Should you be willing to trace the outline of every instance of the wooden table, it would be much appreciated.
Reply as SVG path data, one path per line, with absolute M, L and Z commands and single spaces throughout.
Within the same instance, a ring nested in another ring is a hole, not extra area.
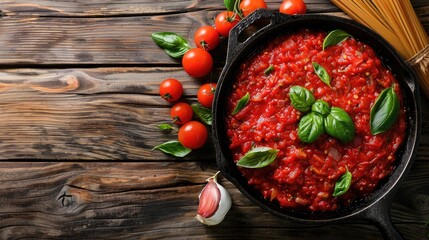
M 191 41 L 196 29 L 202 25 L 213 24 L 213 17 L 224 9 L 222 0 L 176 0 L 166 1 L 144 0 L 110 1 L 2 0 L 0 6 L 0 159 L 0 239 L 38 238 L 51 239 L 152 239 L 160 238 L 191 239 L 261 239 L 265 238 L 304 239 L 380 239 L 381 235 L 374 225 L 364 222 L 348 222 L 325 226 L 308 226 L 277 218 L 264 211 L 250 202 L 229 182 L 224 179 L 219 180 L 232 194 L 233 207 L 224 221 L 219 226 L 206 227 L 194 219 L 198 203 L 198 195 L 205 184 L 205 179 L 217 172 L 212 140 L 203 148 L 182 159 L 174 158 L 152 149 L 155 145 L 176 138 L 175 134 L 161 132 L 156 126 L 169 121 L 169 105 L 158 94 L 159 83 L 165 78 L 173 77 L 183 81 L 187 101 L 195 102 L 196 91 L 203 81 L 190 78 L 182 69 L 180 62 L 167 56 L 150 38 L 150 33 L 158 31 L 175 31 Z M 429 107 L 427 99 L 423 97 L 423 132 L 416 160 L 400 189 L 391 208 L 391 214 L 395 225 L 406 239 L 425 239 L 429 230 L 424 224 L 429 218 Z M 321 12 L 342 16 L 346 16 L 327 0 L 306 0 L 309 13 Z M 216 69 L 204 81 L 216 81 L 224 61 L 227 43 L 225 39 L 215 52 Z M 412 0 L 413 4 L 426 30 L 429 31 L 429 2 L 425 0 Z M 269 9 L 278 9 L 281 0 L 268 1 Z

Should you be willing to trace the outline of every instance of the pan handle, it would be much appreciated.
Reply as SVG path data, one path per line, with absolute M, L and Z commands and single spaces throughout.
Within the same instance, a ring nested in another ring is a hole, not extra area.
M 392 200 L 394 194 L 390 194 L 381 199 L 377 202 L 371 207 L 362 213 L 361 214 L 360 218 L 369 221 L 373 223 L 377 226 L 381 233 L 384 239 L 389 240 L 402 240 L 404 239 L 400 232 L 398 231 L 392 223 L 390 215 L 390 207 Z
M 265 9 L 258 9 L 240 21 L 231 31 L 228 38 L 227 61 L 229 61 L 239 53 L 250 39 L 266 32 L 271 26 L 281 22 L 284 22 L 291 18 L 295 17 L 291 15 L 282 14 L 278 12 L 272 11 Z M 269 23 L 257 30 L 250 36 L 245 39 L 241 39 L 241 34 L 253 24 L 257 23 L 259 20 L 269 20 Z

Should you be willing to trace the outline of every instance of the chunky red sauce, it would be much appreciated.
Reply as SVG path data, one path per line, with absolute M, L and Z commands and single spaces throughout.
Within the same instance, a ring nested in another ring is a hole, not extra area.
M 375 136 L 371 134 L 369 124 L 370 110 L 380 92 L 397 82 L 391 72 L 385 68 L 371 47 L 355 39 L 350 38 L 335 46 L 322 50 L 322 43 L 327 33 L 303 30 L 276 38 L 255 55 L 241 64 L 229 101 L 228 112 L 231 113 L 239 100 L 249 91 L 251 98 L 247 106 L 237 114 L 228 116 L 226 120 L 227 132 L 233 157 L 236 162 L 253 147 L 270 147 L 279 150 L 275 161 L 267 167 L 256 169 L 239 168 L 242 174 L 248 179 L 248 183 L 260 191 L 266 199 L 277 202 L 284 208 L 302 208 L 314 211 L 328 211 L 337 209 L 340 205 L 347 205 L 357 198 L 361 198 L 374 190 L 380 180 L 387 176 L 393 169 L 396 151 L 403 140 L 406 126 L 402 95 L 398 84 L 394 85 L 401 104 L 400 115 L 394 126 L 386 132 Z M 355 139 L 350 143 L 344 144 L 324 133 L 314 143 L 308 144 L 301 142 L 297 134 L 298 123 L 303 114 L 290 105 L 289 90 L 292 85 L 299 85 L 312 91 L 315 98 L 324 100 L 331 105 L 344 109 L 353 119 L 356 129 Z M 332 196 L 335 183 L 348 169 L 352 174 L 352 185 L 346 194 L 336 197 Z M 320 80 L 313 70 L 312 62 L 317 62 L 325 68 L 331 77 L 331 88 Z M 263 73 L 271 64 L 275 70 L 267 76 Z

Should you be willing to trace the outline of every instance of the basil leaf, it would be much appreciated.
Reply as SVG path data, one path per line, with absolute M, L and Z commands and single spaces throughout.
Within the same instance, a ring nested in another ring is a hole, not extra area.
M 228 11 L 232 11 L 234 10 L 237 3 L 235 3 L 239 0 L 224 0 L 224 4 L 226 8 Z
M 327 116 L 331 110 L 331 108 L 329 104 L 326 101 L 322 100 L 315 100 L 317 101 L 313 104 L 311 109 L 312 111 L 322 115 L 323 116 Z
M 183 157 L 190 153 L 192 150 L 183 146 L 180 142 L 176 141 L 169 141 L 164 143 L 163 143 L 154 147 L 152 150 L 156 150 L 156 149 L 160 150 L 165 153 L 178 157 Z
M 192 104 L 191 106 L 194 112 L 202 121 L 208 125 L 212 125 L 212 118 L 211 109 L 207 108 L 204 107 L 199 104 Z
M 264 75 L 267 76 L 274 71 L 274 67 L 275 66 L 271 65 L 264 71 Z
M 322 116 L 314 112 L 312 112 L 302 117 L 299 123 L 298 130 L 298 135 L 301 141 L 305 142 L 306 143 L 311 143 L 315 141 L 324 131 L 324 120 Z
M 313 62 L 312 64 L 315 72 L 321 80 L 321 81 L 325 83 L 330 87 L 331 87 L 330 83 L 331 79 L 328 73 L 325 68 L 316 62 Z
M 324 123 L 326 133 L 333 137 L 338 139 L 344 143 L 349 142 L 353 140 L 355 135 L 355 127 L 353 121 L 346 111 L 340 108 L 336 107 L 332 107 L 330 113 L 326 117 Z
M 333 30 L 326 36 L 323 42 L 323 47 L 322 45 L 323 50 L 330 46 L 336 45 L 347 39 L 347 38 L 351 36 L 351 35 L 346 32 L 342 30 Z
M 168 55 L 174 58 L 181 58 L 190 48 L 190 46 L 185 38 L 175 33 L 169 32 L 155 32 L 157 33 L 152 33 L 152 38 L 156 44 L 163 48 Z
M 300 86 L 294 86 L 290 88 L 289 96 L 291 101 L 292 106 L 296 109 L 302 112 L 308 112 L 315 101 L 315 99 L 311 92 L 305 88 Z
M 158 127 L 159 129 L 164 131 L 168 130 L 172 130 L 174 128 L 169 124 L 163 123 L 165 124 L 160 124 Z
M 352 177 L 352 173 L 347 170 L 340 178 L 335 184 L 333 196 L 336 197 L 345 194 L 349 189 L 351 185 Z
M 232 115 L 234 115 L 241 111 L 248 103 L 250 99 L 250 95 L 248 91 L 238 102 L 232 113 Z
M 262 168 L 267 166 L 272 163 L 275 159 L 277 155 L 278 150 L 273 149 L 268 147 L 257 147 L 259 148 L 254 148 L 246 153 L 237 163 L 237 166 L 248 168 Z
M 375 135 L 387 131 L 391 127 L 392 127 L 396 120 L 399 114 L 400 106 L 399 100 L 392 86 L 382 91 L 378 97 L 375 103 L 371 109 L 370 116 L 370 126 L 372 134 Z

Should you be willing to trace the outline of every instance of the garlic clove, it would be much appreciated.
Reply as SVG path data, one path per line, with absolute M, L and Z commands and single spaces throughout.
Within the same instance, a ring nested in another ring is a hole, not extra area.
M 210 178 L 200 194 L 199 197 L 200 202 L 199 205 L 197 212 L 199 215 L 205 218 L 208 218 L 214 215 L 219 206 L 219 204 L 221 197 L 221 193 L 216 183 L 213 178 Z
M 214 176 L 207 179 L 208 184 L 204 187 L 199 196 L 199 205 L 196 218 L 202 223 L 208 225 L 215 225 L 220 223 L 224 218 L 227 213 L 231 207 L 231 198 L 229 194 L 226 189 L 217 182 L 217 176 L 219 173 L 218 171 Z

